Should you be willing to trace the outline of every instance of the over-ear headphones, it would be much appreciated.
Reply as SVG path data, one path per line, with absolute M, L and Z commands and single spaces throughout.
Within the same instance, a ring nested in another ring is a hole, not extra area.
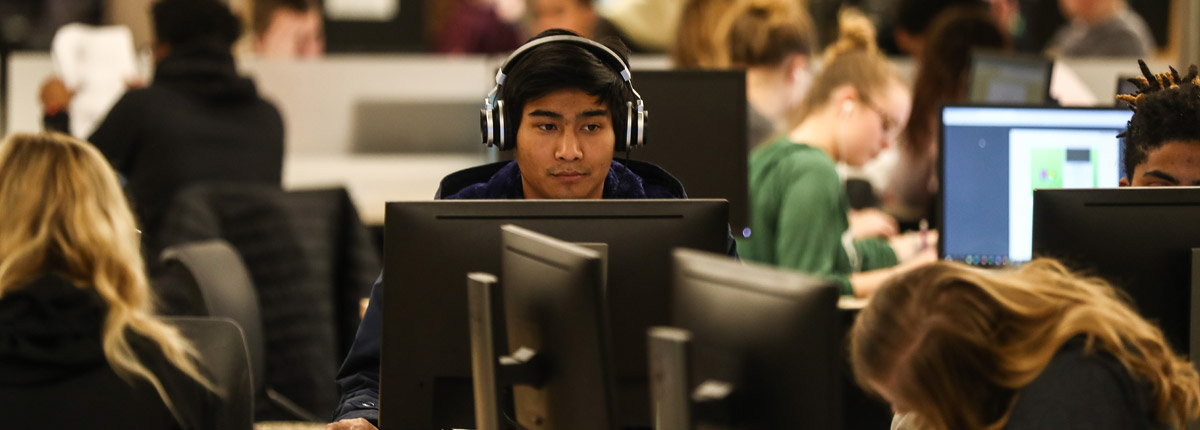
M 566 42 L 585 48 L 614 70 L 618 72 L 633 94 L 634 99 L 626 101 L 626 124 L 624 136 L 616 136 L 615 151 L 624 151 L 645 145 L 648 114 L 641 97 L 632 85 L 631 74 L 627 65 L 620 56 L 604 45 L 582 37 L 567 35 L 555 35 L 537 39 L 520 47 L 507 58 L 497 72 L 495 86 L 484 100 L 484 108 L 480 110 L 481 131 L 483 143 L 489 147 L 495 146 L 502 150 L 508 150 L 515 147 L 516 131 L 510 128 L 511 119 L 505 118 L 505 101 L 499 98 L 500 89 L 504 84 L 509 72 L 525 53 L 540 45 L 558 42 Z

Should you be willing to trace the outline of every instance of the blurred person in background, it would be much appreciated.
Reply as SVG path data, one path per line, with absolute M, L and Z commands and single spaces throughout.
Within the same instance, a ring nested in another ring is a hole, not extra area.
M 323 19 L 319 3 L 315 0 L 255 0 L 252 15 L 252 50 L 257 56 L 269 58 L 314 58 L 322 56 L 325 50 L 323 27 Z
M 89 139 L 123 177 L 146 239 L 153 239 L 162 216 L 176 193 L 188 185 L 212 181 L 281 184 L 284 143 L 282 117 L 273 105 L 259 97 L 254 82 L 238 74 L 230 48 L 240 34 L 240 23 L 223 3 L 216 0 L 162 0 L 153 4 L 152 13 L 156 40 L 153 49 L 156 64 L 153 82 L 148 87 L 127 92 L 111 109 Z M 65 123 L 66 109 L 50 110 L 55 106 L 68 106 L 70 98 L 61 81 L 52 79 L 43 86 L 42 101 L 47 114 L 47 126 Z
M 882 218 L 851 223 L 848 217 L 850 208 L 845 189 L 835 167 L 837 162 L 857 167 L 869 161 L 894 141 L 908 118 L 911 96 L 901 77 L 876 48 L 874 30 L 867 18 L 852 9 L 843 11 L 839 18 L 840 38 L 825 53 L 823 68 L 797 110 L 789 133 L 751 152 L 749 163 L 752 234 L 743 247 L 742 256 L 747 259 L 830 279 L 840 283 L 842 295 L 868 297 L 891 276 L 936 260 L 936 234 L 913 233 L 893 236 L 886 240 L 878 237 L 895 233 L 895 225 Z
M 709 69 L 722 67 L 722 59 L 728 58 L 727 47 L 712 30 L 716 29 L 737 0 L 686 0 L 680 13 L 674 42 L 669 51 L 672 67 L 679 69 Z
M 445 15 L 438 18 L 439 22 L 433 23 L 437 27 L 434 45 L 436 52 L 454 54 L 497 54 L 510 52 L 521 45 L 519 22 L 524 12 L 524 0 L 454 0 L 444 3 L 440 0 L 437 7 L 445 8 Z
M 897 20 L 894 31 L 895 42 L 901 51 L 919 59 L 926 45 L 926 40 L 930 33 L 931 24 L 945 10 L 958 6 L 975 6 L 985 11 L 989 10 L 989 3 L 983 0 L 899 0 Z
M 1155 41 L 1145 21 L 1135 12 L 1130 9 L 1125 0 L 1059 0 L 1059 6 L 1068 23 L 1058 31 L 1050 41 L 1047 51 L 1050 55 L 1070 57 L 1132 57 L 1145 58 L 1153 53 Z
M 528 9 L 531 19 L 532 33 L 537 34 L 550 29 L 562 29 L 574 32 L 586 38 L 599 41 L 609 38 L 618 38 L 633 52 L 640 52 L 644 50 L 632 44 L 627 36 L 622 34 L 605 18 L 600 15 L 594 0 L 530 0 Z
M 972 6 L 958 6 L 942 12 L 931 25 L 922 56 L 918 60 L 918 68 L 913 90 L 912 112 L 899 141 L 897 159 L 883 194 L 882 200 L 887 211 L 903 221 L 916 221 L 932 215 L 931 205 L 938 186 L 936 182 L 936 166 L 938 155 L 938 120 L 940 105 L 965 101 L 971 65 L 971 51 L 977 49 L 1010 50 L 1012 46 L 1010 38 L 996 23 L 987 10 Z
M 806 11 L 794 0 L 739 0 L 729 12 L 717 30 L 718 35 L 722 35 L 728 57 L 720 60 L 721 66 L 745 69 L 748 106 L 748 143 L 752 148 L 784 130 L 788 116 L 803 98 L 812 81 L 811 60 L 814 51 L 815 35 L 812 22 Z

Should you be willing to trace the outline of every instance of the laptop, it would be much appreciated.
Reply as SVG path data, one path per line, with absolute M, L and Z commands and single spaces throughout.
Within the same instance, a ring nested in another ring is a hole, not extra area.
M 990 106 L 944 106 L 940 116 L 939 180 L 940 226 L 939 258 L 980 266 L 1006 266 L 1029 261 L 1032 257 L 1033 190 L 1049 188 L 1101 188 L 1118 187 L 1121 176 L 1121 141 L 1115 136 L 1125 129 L 1133 113 L 1126 108 L 1069 108 Z

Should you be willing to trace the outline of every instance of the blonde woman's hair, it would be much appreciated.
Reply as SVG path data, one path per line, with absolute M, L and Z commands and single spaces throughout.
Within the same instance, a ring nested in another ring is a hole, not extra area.
M 827 48 L 823 56 L 823 67 L 815 78 L 810 89 L 794 114 L 791 123 L 793 127 L 799 124 L 809 116 L 830 102 L 834 91 L 844 86 L 849 86 L 856 90 L 860 99 L 869 100 L 872 95 L 879 95 L 891 85 L 904 84 L 899 74 L 879 51 L 875 41 L 875 29 L 869 20 L 858 10 L 851 8 L 845 8 L 838 14 L 839 38 Z
M 197 368 L 195 350 L 176 330 L 152 317 L 152 298 L 141 257 L 139 232 L 115 174 L 104 157 L 92 145 L 63 134 L 41 134 L 13 134 L 0 147 L 0 229 L 0 299 L 8 293 L 26 287 L 44 274 L 55 274 L 68 280 L 78 287 L 94 289 L 108 306 L 102 332 L 102 347 L 108 362 L 117 374 L 127 380 L 144 380 L 154 387 L 168 408 L 179 419 L 179 414 L 160 381 L 139 359 L 128 339 L 133 332 L 152 341 L 171 364 L 212 391 L 215 387 Z
M 720 67 L 746 67 L 779 66 L 793 54 L 808 56 L 813 54 L 816 37 L 811 18 L 797 0 L 739 0 L 723 18 L 715 33 L 718 37 L 718 43 L 724 46 Z
M 1133 378 L 1152 389 L 1153 417 L 1160 423 L 1184 429 L 1188 421 L 1200 415 L 1200 379 L 1192 365 L 1170 349 L 1159 329 L 1139 316 L 1109 284 L 1097 278 L 1080 277 L 1054 260 L 1039 259 L 1010 272 L 989 271 L 946 261 L 909 272 L 879 290 L 858 317 L 851 332 L 851 363 L 859 385 L 872 391 L 871 381 L 889 387 L 893 398 L 903 399 L 920 429 L 1003 429 L 1022 390 L 1038 376 L 1067 341 L 1080 335 L 1085 339 L 1084 354 L 1109 353 L 1123 364 Z
M 724 44 L 718 41 L 713 30 L 719 25 L 725 14 L 729 11 L 735 0 L 686 0 L 680 14 L 675 41 L 668 51 L 674 68 L 698 68 L 709 69 L 721 67 L 721 59 L 727 57 Z

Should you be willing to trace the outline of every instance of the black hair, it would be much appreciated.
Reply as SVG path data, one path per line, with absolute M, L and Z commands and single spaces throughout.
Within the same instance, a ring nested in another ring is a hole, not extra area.
M 157 42 L 169 44 L 172 48 L 203 44 L 228 48 L 237 40 L 241 32 L 240 22 L 224 4 L 216 0 L 161 0 L 153 5 L 152 14 Z
M 632 92 L 621 76 L 615 59 L 603 58 L 594 49 L 571 43 L 551 43 L 538 46 L 524 53 L 509 69 L 506 80 L 500 90 L 499 98 L 505 102 L 504 113 L 507 119 L 505 140 L 516 143 L 517 131 L 520 127 L 524 107 L 527 102 L 564 89 L 578 89 L 594 97 L 610 111 L 614 132 L 618 141 L 624 139 L 626 127 L 626 102 L 634 100 Z M 628 65 L 628 54 L 624 45 L 614 39 L 601 42 L 618 55 L 624 63 Z M 545 30 L 525 43 L 547 37 L 563 35 L 580 37 L 575 32 L 559 29 Z
M 941 12 L 956 6 L 974 6 L 986 9 L 986 3 L 980 0 L 901 0 L 897 7 L 898 13 L 896 28 L 913 35 L 923 35 Z
M 1132 94 L 1116 96 L 1120 100 L 1128 102 L 1134 113 L 1125 131 L 1117 136 L 1124 139 L 1123 160 L 1126 177 L 1132 180 L 1134 168 L 1147 160 L 1149 153 L 1172 141 L 1200 141 L 1200 80 L 1196 65 L 1190 66 L 1188 75 L 1182 76 L 1172 66 L 1167 73 L 1153 74 L 1143 60 L 1138 60 L 1143 76 L 1128 80 L 1139 88 Z

